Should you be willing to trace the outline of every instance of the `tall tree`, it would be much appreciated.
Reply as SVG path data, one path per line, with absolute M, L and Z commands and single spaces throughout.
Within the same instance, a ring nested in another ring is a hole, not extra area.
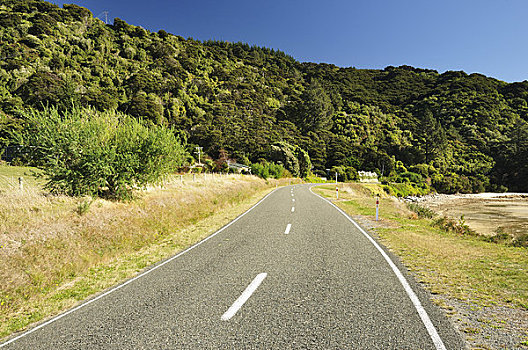
M 418 146 L 421 152 L 421 154 L 425 163 L 429 163 L 437 158 L 442 156 L 447 145 L 447 138 L 445 130 L 436 118 L 435 118 L 430 110 L 425 110 L 423 118 L 419 124 L 418 123 L 417 138 Z
M 303 132 L 314 131 L 327 130 L 332 127 L 332 117 L 334 110 L 331 100 L 325 92 L 322 86 L 317 80 L 313 79 L 309 85 L 301 96 L 302 104 L 299 106 L 298 113 L 299 122 Z

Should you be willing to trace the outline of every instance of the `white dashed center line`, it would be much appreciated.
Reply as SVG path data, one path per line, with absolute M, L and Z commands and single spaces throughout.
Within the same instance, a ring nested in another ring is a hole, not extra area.
M 295 207 L 292 207 L 291 212 L 294 212 L 295 211 Z
M 286 234 L 290 234 L 289 233 L 291 229 L 291 224 L 288 224 L 284 233 Z
M 222 316 L 221 318 L 223 321 L 227 321 L 233 317 L 237 312 L 251 296 L 267 276 L 267 273 L 259 273 L 254 279 L 239 297 L 231 306 Z

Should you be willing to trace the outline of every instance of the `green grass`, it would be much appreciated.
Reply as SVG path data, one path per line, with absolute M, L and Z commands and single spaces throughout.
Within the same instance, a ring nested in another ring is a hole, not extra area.
M 414 271 L 432 292 L 463 300 L 474 302 L 481 305 L 503 305 L 528 309 L 528 249 L 488 242 L 477 236 L 460 235 L 434 227 L 432 219 L 420 218 L 402 203 L 385 196 L 380 199 L 380 221 L 376 230 L 384 244 L 399 256 L 407 267 Z M 375 196 L 379 192 L 372 185 L 359 189 L 357 184 L 343 186 L 337 205 L 351 215 L 362 215 L 372 219 L 375 214 Z M 315 191 L 329 198 L 335 198 L 335 190 L 321 185 Z

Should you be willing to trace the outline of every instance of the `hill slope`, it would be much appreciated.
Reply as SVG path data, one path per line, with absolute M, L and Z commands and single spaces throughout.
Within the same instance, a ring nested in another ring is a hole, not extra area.
M 101 110 L 116 108 L 134 116 L 173 126 L 186 136 L 190 148 L 198 144 L 214 159 L 222 149 L 241 162 L 255 162 L 264 159 L 284 164 L 294 175 L 305 175 L 312 166 L 315 173 L 325 174 L 325 168 L 340 172 L 342 179 L 354 176 L 355 170 L 375 170 L 395 181 L 429 182 L 438 190 L 443 192 L 497 190 L 502 185 L 517 191 L 528 191 L 528 82 L 510 84 L 480 75 L 449 71 L 444 73 L 405 66 L 374 70 L 343 68 L 325 64 L 301 63 L 282 52 L 238 43 L 195 41 L 161 31 L 153 33 L 115 18 L 113 25 L 107 25 L 97 19 L 86 9 L 75 5 L 65 5 L 63 9 L 41 0 L 2 0 L 0 9 L 0 149 L 9 143 L 8 130 L 20 126 L 23 119 L 18 111 L 24 108 L 54 105 L 67 110 L 73 103 L 91 106 Z

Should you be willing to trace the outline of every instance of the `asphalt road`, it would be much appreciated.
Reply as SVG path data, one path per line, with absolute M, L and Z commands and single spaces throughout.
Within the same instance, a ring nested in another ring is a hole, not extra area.
M 463 349 L 463 343 L 442 312 L 429 301 L 428 295 L 406 272 L 405 268 L 389 253 L 379 249 L 351 221 L 328 202 L 310 192 L 308 184 L 278 189 L 235 222 L 199 245 L 143 275 L 72 311 L 2 345 L 6 349 L 332 349 Z M 392 257 L 393 268 L 383 254 Z M 396 274 L 402 272 L 403 284 Z

